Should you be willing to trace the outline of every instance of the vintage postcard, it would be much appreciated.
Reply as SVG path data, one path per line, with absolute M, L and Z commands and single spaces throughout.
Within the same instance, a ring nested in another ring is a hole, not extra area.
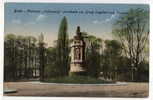
M 4 8 L 5 21 L 4 29 L 5 33 L 4 42 L 4 96 L 21 96 L 54 97 L 139 97 L 143 98 L 149 96 L 149 31 L 150 33 L 149 24 L 149 5 L 145 4 L 104 4 L 100 3 L 96 4 L 80 3 L 5 3 Z

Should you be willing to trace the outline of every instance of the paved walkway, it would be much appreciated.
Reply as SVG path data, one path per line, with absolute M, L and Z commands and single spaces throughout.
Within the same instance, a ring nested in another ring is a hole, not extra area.
M 4 88 L 14 89 L 17 90 L 17 93 L 4 94 L 4 96 L 45 96 L 58 97 L 56 96 L 63 97 L 147 97 L 149 93 L 149 84 L 147 83 L 129 83 L 117 85 L 73 85 L 55 84 L 44 84 L 37 82 L 8 82 L 4 83 Z

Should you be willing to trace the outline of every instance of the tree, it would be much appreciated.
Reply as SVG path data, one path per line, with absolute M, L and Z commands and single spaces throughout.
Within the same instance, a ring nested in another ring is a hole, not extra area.
M 40 73 L 40 81 L 44 81 L 44 76 L 45 62 L 45 49 L 44 45 L 45 45 L 44 41 L 44 37 L 42 33 L 41 34 L 39 37 L 39 65 L 40 71 L 39 69 Z
M 47 61 L 45 69 L 45 77 L 49 78 L 53 77 L 57 77 L 58 73 L 58 68 L 57 67 L 55 57 L 56 59 L 56 50 L 58 50 L 54 47 L 49 47 L 46 49 Z
M 100 70 L 100 61 L 101 63 L 100 54 L 100 50 L 102 42 L 102 41 L 101 39 L 96 37 L 92 35 L 87 34 L 86 32 L 82 32 L 82 36 L 83 36 L 86 43 L 86 51 L 85 56 L 86 54 L 86 67 L 88 76 L 95 77 L 97 78 L 99 76 Z
M 113 32 L 119 39 L 122 44 L 122 47 L 124 51 L 124 55 L 126 55 L 130 60 L 130 66 L 129 66 L 132 72 L 132 81 L 134 77 L 135 75 L 136 77 L 134 78 L 136 78 L 138 74 L 133 75 L 133 70 L 135 73 L 137 69 L 138 70 L 140 65 L 144 58 L 142 55 L 144 55 L 144 49 L 145 49 L 148 38 L 149 32 L 149 13 L 148 11 L 143 9 L 138 8 L 136 9 L 130 9 L 127 14 L 128 15 L 122 15 L 116 22 L 116 26 L 113 31 Z
M 16 70 L 18 74 L 17 73 L 18 78 L 21 78 L 22 76 L 23 71 L 24 72 L 23 68 L 24 70 L 24 51 L 23 53 L 24 49 L 24 41 L 25 37 L 19 35 L 19 37 L 18 35 L 16 39 L 17 43 L 16 47 L 17 49 L 17 53 L 16 57 L 17 63 L 16 62 L 17 68 L 17 70 Z
M 33 76 L 33 71 L 35 67 L 37 67 L 36 63 L 38 63 L 38 60 L 36 59 L 34 59 L 38 57 L 38 52 L 36 45 L 36 38 L 35 38 L 31 36 L 24 36 L 11 34 L 7 34 L 5 37 L 4 46 L 5 51 L 4 54 L 4 67 L 5 65 L 4 71 L 5 75 L 5 80 L 15 80 L 23 78 L 32 78 Z
M 61 22 L 60 25 L 58 34 L 57 47 L 57 53 L 56 60 L 57 66 L 59 70 L 59 76 L 63 76 L 68 75 L 69 67 L 69 45 L 68 34 L 67 29 L 68 31 L 68 25 L 66 17 L 64 17 Z
M 104 76 L 104 77 L 108 77 L 112 79 L 117 79 L 117 70 L 120 68 L 118 68 L 120 65 L 121 52 L 122 50 L 120 42 L 119 42 L 116 40 L 105 40 L 105 47 L 103 56 L 104 62 L 103 68 L 102 69 Z
M 4 68 L 5 66 L 4 71 L 4 77 L 5 75 L 4 79 L 7 80 L 7 79 L 10 80 L 15 80 L 17 75 L 16 70 L 17 70 L 16 61 L 17 63 L 16 56 L 16 51 L 17 53 L 16 48 L 16 36 L 12 34 L 8 34 L 10 35 L 5 36 L 4 47 Z

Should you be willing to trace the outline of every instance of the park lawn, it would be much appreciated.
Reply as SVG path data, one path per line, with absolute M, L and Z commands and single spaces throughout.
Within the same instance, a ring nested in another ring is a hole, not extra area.
M 90 77 L 84 76 L 66 76 L 68 77 L 64 77 L 52 78 L 44 80 L 44 82 L 55 83 L 60 83 L 75 84 L 99 84 L 112 83 L 116 83 L 113 81 L 107 81 L 103 80 Z

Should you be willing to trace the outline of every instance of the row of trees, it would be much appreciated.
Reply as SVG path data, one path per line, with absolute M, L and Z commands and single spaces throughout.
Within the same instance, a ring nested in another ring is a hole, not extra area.
M 17 36 L 13 34 L 9 34 L 5 36 L 4 47 L 4 79 L 7 80 L 14 80 L 22 78 L 37 77 L 39 77 L 39 72 L 40 68 L 44 67 L 44 65 L 45 59 L 43 59 L 45 55 L 44 51 L 46 48 L 44 46 L 43 37 L 42 33 L 41 36 L 40 34 L 39 41 L 34 37 L 30 36 L 24 37 L 26 36 Z
M 148 37 L 149 31 L 148 33 L 149 27 L 148 16 L 149 16 L 148 12 L 142 9 L 130 9 L 127 15 L 122 16 L 116 21 L 115 26 L 112 32 L 116 37 L 115 40 L 105 40 L 98 38 L 95 36 L 85 32 L 82 32 L 82 34 L 86 43 L 86 50 L 85 54 L 86 58 L 87 75 L 93 77 L 97 77 L 95 78 L 101 77 L 105 79 L 121 80 L 128 81 L 148 81 L 149 74 L 148 47 Z M 4 73 L 5 79 L 12 79 L 40 77 L 40 80 L 42 80 L 53 77 L 59 77 L 68 76 L 69 71 L 70 67 L 70 62 L 71 60 L 69 56 L 70 50 L 70 45 L 73 39 L 69 39 L 68 34 L 68 23 L 66 17 L 64 17 L 61 22 L 59 29 L 58 35 L 58 39 L 54 42 L 57 44 L 53 47 L 45 47 L 44 36 L 41 34 L 38 39 L 30 36 L 26 37 L 18 36 L 11 34 L 6 35 L 5 40 L 5 46 L 4 63 L 5 69 L 4 67 L 5 72 Z

